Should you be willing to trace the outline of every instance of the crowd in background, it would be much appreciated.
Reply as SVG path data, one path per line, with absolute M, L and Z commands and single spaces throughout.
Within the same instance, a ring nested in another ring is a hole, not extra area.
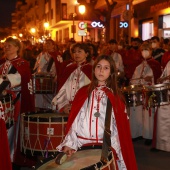
M 75 95 L 80 88 L 90 83 L 93 70 L 92 68 L 97 58 L 103 55 L 113 58 L 118 89 L 121 92 L 125 102 L 130 124 L 131 138 L 135 141 L 144 138 L 145 139 L 145 145 L 152 145 L 152 151 L 162 150 L 170 152 L 170 145 L 168 135 L 167 135 L 170 124 L 169 123 L 169 117 L 166 110 L 170 111 L 170 101 L 165 105 L 161 105 L 161 101 L 154 105 L 155 104 L 148 105 L 148 100 L 152 98 L 151 95 L 149 99 L 143 96 L 143 88 L 146 89 L 153 86 L 157 84 L 164 87 L 163 83 L 169 83 L 170 71 L 169 72 L 170 66 L 170 40 L 155 36 L 148 40 L 143 41 L 139 38 L 131 38 L 131 45 L 122 40 L 118 42 L 114 39 L 110 39 L 107 43 L 96 43 L 88 41 L 81 43 L 77 42 L 73 39 L 70 39 L 67 44 L 59 44 L 50 39 L 48 39 L 43 43 L 32 45 L 29 40 L 21 41 L 22 49 L 18 55 L 23 59 L 28 61 L 31 74 L 34 75 L 46 76 L 48 75 L 52 76 L 55 83 L 55 90 L 54 94 L 35 94 L 35 106 L 36 110 L 55 110 L 69 114 Z M 128 93 L 131 94 L 131 91 L 140 91 L 142 98 L 136 98 L 139 96 L 131 95 L 132 99 L 129 99 L 128 96 L 123 96 L 127 91 L 123 89 L 129 89 Z M 3 59 L 4 55 L 3 44 L 0 45 L 0 58 Z M 30 91 L 33 90 L 32 84 L 29 82 Z M 129 100 L 133 100 L 132 101 L 132 105 L 128 104 Z M 166 89 L 166 90 L 170 91 L 170 86 Z

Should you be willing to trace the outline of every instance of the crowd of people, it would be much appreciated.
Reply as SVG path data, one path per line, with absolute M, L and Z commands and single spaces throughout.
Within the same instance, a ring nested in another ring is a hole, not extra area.
M 168 113 L 170 109 L 170 80 L 170 44 L 169 39 L 160 39 L 156 35 L 149 40 L 143 41 L 139 38 L 131 38 L 131 44 L 126 44 L 122 39 L 119 43 L 114 39 L 110 39 L 107 43 L 103 44 L 88 42 L 77 42 L 71 38 L 65 47 L 56 43 L 51 39 L 47 39 L 44 44 L 40 44 L 32 45 L 30 41 L 20 41 L 9 36 L 3 45 L 0 61 L 0 95 L 2 108 L 0 114 L 1 129 L 7 129 L 7 135 L 5 138 L 5 133 L 1 133 L 1 139 L 9 145 L 4 145 L 7 149 L 5 156 L 3 150 L 0 151 L 0 165 L 7 166 L 9 170 L 18 168 L 20 166 L 29 166 L 36 163 L 35 161 L 24 158 L 20 149 L 20 118 L 22 113 L 33 113 L 39 111 L 48 111 L 65 114 L 69 117 L 66 129 L 65 137 L 62 143 L 56 147 L 59 152 L 65 152 L 69 156 L 77 152 L 84 146 L 98 145 L 103 147 L 102 143 L 105 144 L 105 134 L 106 126 L 105 121 L 109 121 L 109 152 L 114 152 L 115 167 L 120 170 L 133 170 L 137 169 L 134 151 L 132 142 L 145 138 L 145 145 L 151 146 L 151 151 L 170 151 L 170 142 L 169 135 L 170 117 Z M 4 106 L 3 99 L 8 95 L 11 100 L 11 107 L 13 107 L 13 117 L 6 116 L 6 106 Z M 41 89 L 42 81 L 45 83 L 50 80 L 53 84 L 52 89 Z M 107 117 L 107 108 L 111 107 L 110 118 Z M 12 123 L 6 127 L 9 119 L 12 119 Z M 21 165 L 22 159 L 25 165 Z M 51 91 L 48 94 L 46 90 Z

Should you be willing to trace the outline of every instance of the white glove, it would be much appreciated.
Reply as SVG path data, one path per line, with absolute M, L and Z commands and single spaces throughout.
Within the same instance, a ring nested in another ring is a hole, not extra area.
M 28 84 L 28 88 L 30 92 L 30 94 L 33 94 L 33 84 L 31 78 L 30 81 Z

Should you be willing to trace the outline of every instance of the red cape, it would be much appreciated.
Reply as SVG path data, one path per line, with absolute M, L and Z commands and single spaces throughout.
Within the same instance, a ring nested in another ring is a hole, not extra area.
M 161 65 L 158 61 L 153 58 L 152 58 L 148 60 L 147 61 L 147 62 L 151 68 L 153 72 L 154 78 L 154 83 L 156 84 L 157 83 L 157 79 L 160 78 L 160 77 L 162 73 L 161 69 Z
M 35 106 L 34 95 L 31 95 L 29 90 L 28 88 L 28 84 L 32 78 L 32 76 L 31 74 L 29 62 L 19 57 L 18 57 L 11 61 L 12 64 L 17 70 L 21 76 L 21 106 L 20 110 L 21 108 L 21 113 L 25 112 L 34 111 L 35 111 Z M 0 60 L 0 64 L 5 63 L 6 59 L 4 58 Z
M 141 51 L 139 50 L 129 49 L 131 50 L 127 50 L 126 52 L 126 56 L 122 57 L 124 66 L 124 70 L 125 74 L 128 79 L 131 79 L 134 72 L 137 66 L 142 62 L 143 58 L 141 54 Z
M 58 91 L 60 90 L 62 86 L 63 86 L 70 75 L 73 71 L 77 69 L 78 65 L 75 63 L 73 63 L 66 67 L 61 77 L 60 76 L 60 80 L 58 86 Z M 81 69 L 84 74 L 91 80 L 92 76 L 92 65 L 90 64 L 86 64 L 82 66 Z
M 117 126 L 118 133 L 119 135 L 119 139 L 123 157 L 127 168 L 129 170 L 137 170 L 136 157 L 135 159 L 134 149 L 132 143 L 131 135 L 130 130 L 129 122 L 127 119 L 127 114 L 123 111 L 125 111 L 125 106 L 124 104 L 119 97 L 120 96 L 115 96 L 111 91 L 107 90 L 106 93 L 106 94 L 110 100 L 113 108 L 114 110 L 115 118 Z M 66 134 L 67 134 L 70 128 L 80 109 L 84 103 L 88 96 L 88 86 L 84 86 L 78 91 L 73 102 L 72 107 L 67 124 L 66 129 Z
M 8 143 L 7 132 L 5 122 L 1 117 L 0 120 L 0 147 L 1 145 L 0 152 L 0 170 L 12 170 L 12 167 L 10 155 L 9 145 Z
M 163 68 L 163 70 L 170 59 L 170 51 L 166 51 L 168 52 L 165 52 L 163 56 L 162 55 L 161 64 Z

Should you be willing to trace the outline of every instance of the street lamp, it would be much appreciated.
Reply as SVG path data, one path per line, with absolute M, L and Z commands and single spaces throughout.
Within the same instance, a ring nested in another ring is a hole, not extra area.
M 50 23 L 46 22 L 44 24 L 45 31 L 45 35 L 43 35 L 48 37 L 48 32 L 49 24 Z
M 82 15 L 83 19 L 84 22 L 84 14 L 86 10 L 86 9 L 85 5 L 79 5 L 78 9 L 80 14 Z M 83 34 L 82 36 L 82 43 L 83 41 Z
M 33 38 L 32 36 L 33 40 L 32 44 L 34 44 L 35 40 L 34 35 L 36 31 L 36 29 L 35 28 L 31 28 L 30 32 L 31 31 Z
M 83 15 L 84 15 L 84 14 L 86 10 L 85 5 L 79 5 L 78 9 L 80 14 Z

